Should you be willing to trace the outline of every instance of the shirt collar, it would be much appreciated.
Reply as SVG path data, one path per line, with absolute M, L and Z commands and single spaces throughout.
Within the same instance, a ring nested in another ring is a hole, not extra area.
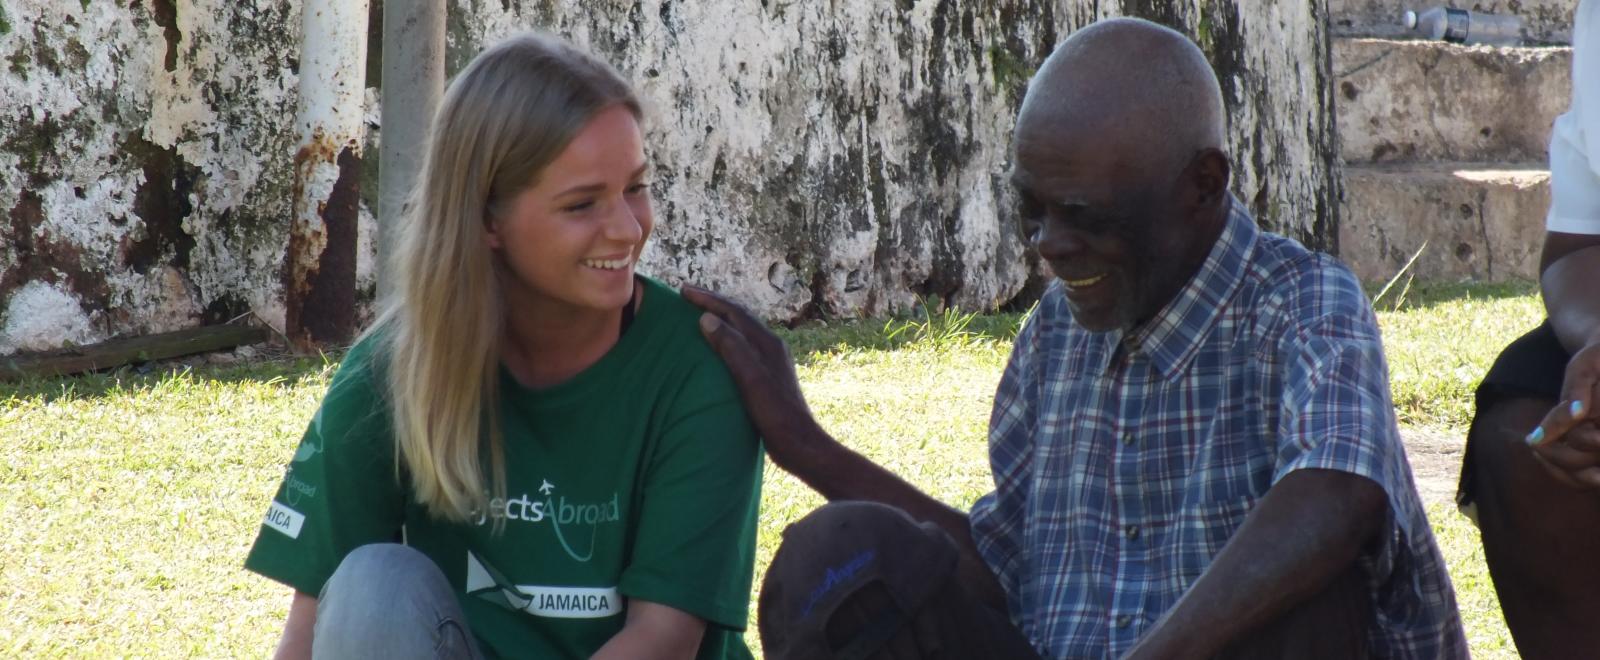
M 1172 300 L 1147 322 L 1129 331 L 1106 333 L 1112 336 L 1105 367 L 1108 372 L 1115 364 L 1117 356 L 1131 351 L 1145 354 L 1159 373 L 1169 381 L 1176 379 L 1189 365 L 1221 315 L 1220 309 L 1233 295 L 1242 280 L 1259 233 L 1254 221 L 1238 201 L 1230 195 L 1228 217 L 1222 231 L 1201 267 Z

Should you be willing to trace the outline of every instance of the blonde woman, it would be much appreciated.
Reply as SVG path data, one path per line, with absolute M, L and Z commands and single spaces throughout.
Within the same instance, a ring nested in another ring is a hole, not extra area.
M 637 98 L 613 69 L 555 38 L 523 34 L 484 51 L 453 80 L 435 118 L 427 157 L 396 254 L 394 299 L 345 359 L 289 466 L 245 565 L 295 591 L 278 657 L 748 658 L 741 634 L 747 619 L 761 464 L 759 444 L 726 371 L 698 333 L 697 312 L 671 289 L 632 271 L 653 224 Z

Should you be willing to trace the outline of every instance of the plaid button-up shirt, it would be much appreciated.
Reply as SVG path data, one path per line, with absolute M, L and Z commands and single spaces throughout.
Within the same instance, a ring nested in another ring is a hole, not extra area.
M 1467 652 L 1452 589 L 1409 472 L 1390 402 L 1386 366 L 1374 313 L 1356 279 L 1331 257 L 1311 252 L 1289 239 L 1260 231 L 1233 199 L 1225 230 L 1197 274 L 1156 317 L 1131 332 L 1092 333 L 1073 323 L 1059 281 L 1050 287 L 1020 333 L 999 387 L 991 419 L 990 453 L 996 490 L 978 501 L 970 517 L 977 545 L 1005 589 L 1014 621 L 1047 658 L 1115 658 L 1128 650 L 1204 571 L 1269 487 L 1294 470 L 1309 468 L 1338 470 L 1370 478 L 1387 492 L 1391 513 L 1382 547 L 1360 559 L 1369 572 L 1377 614 L 1368 641 L 1376 658 L 1465 658 Z

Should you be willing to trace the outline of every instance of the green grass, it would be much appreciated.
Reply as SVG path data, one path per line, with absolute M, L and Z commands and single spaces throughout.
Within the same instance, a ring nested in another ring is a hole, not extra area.
M 1378 312 L 1389 363 L 1394 404 L 1401 424 L 1465 429 L 1472 415 L 1472 393 L 1500 350 L 1520 335 L 1533 329 L 1545 315 L 1533 282 L 1500 285 L 1470 287 L 1458 285 L 1414 288 L 1400 310 Z
M 274 646 L 289 599 L 286 589 L 239 568 L 272 492 L 336 365 L 332 360 L 310 359 L 149 373 L 120 372 L 0 386 L 0 578 L 0 657 L 261 657 Z M 917 319 L 834 323 L 780 331 L 792 344 L 807 395 L 825 426 L 849 444 L 947 502 L 964 508 L 990 487 L 984 444 L 989 402 L 1022 315 L 924 314 Z M 1506 287 L 1412 288 L 1400 310 L 1380 312 L 1394 380 L 1396 405 L 1404 422 L 1461 430 L 1468 419 L 1471 388 L 1500 347 L 1540 318 L 1531 284 Z M 1445 505 L 1429 510 L 1454 581 L 1476 657 L 1515 657 L 1483 565 L 1476 529 Z M 785 526 L 821 502 L 794 478 L 772 469 L 764 491 L 758 557 L 758 581 Z

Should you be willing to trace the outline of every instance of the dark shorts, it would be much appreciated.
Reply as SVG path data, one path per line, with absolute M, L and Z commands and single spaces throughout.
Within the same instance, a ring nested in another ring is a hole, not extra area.
M 1501 401 L 1515 398 L 1527 398 L 1555 402 L 1560 396 L 1565 370 L 1571 356 L 1560 343 L 1550 323 L 1547 320 L 1538 327 L 1512 342 L 1497 358 L 1475 393 L 1475 419 L 1488 409 Z M 1476 501 L 1473 489 L 1473 433 L 1469 432 L 1457 495 L 1457 504 L 1462 507 L 1469 507 Z

